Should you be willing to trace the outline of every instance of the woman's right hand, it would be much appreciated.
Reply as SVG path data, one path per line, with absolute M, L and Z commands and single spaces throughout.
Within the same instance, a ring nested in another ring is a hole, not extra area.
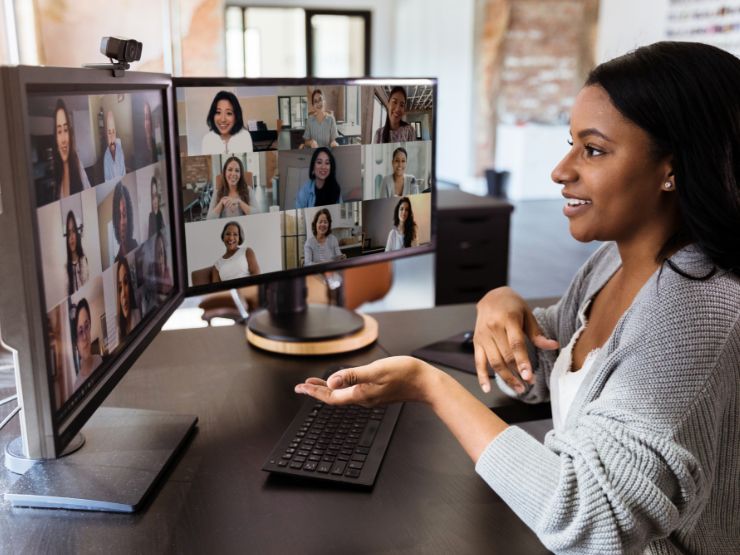
M 534 380 L 533 368 L 528 355 L 526 337 L 538 348 L 548 350 L 558 349 L 559 345 L 556 340 L 546 338 L 540 328 L 532 312 L 524 300 L 509 287 L 501 287 L 488 292 L 477 304 L 477 315 L 473 341 L 474 345 L 476 370 L 483 392 L 490 392 L 490 381 L 488 373 L 488 364 L 516 393 L 523 393 L 526 389 L 522 381 L 532 384 Z

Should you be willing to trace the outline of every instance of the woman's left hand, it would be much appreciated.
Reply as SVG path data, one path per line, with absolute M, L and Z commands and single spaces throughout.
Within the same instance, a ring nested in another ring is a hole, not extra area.
M 318 378 L 308 378 L 305 382 L 295 386 L 295 392 L 309 395 L 323 402 L 334 405 L 355 404 L 368 407 L 402 401 L 413 401 L 428 402 L 431 389 L 435 374 L 441 371 L 418 359 L 407 356 L 398 356 L 378 360 L 364 366 L 340 370 L 329 377 L 326 381 Z

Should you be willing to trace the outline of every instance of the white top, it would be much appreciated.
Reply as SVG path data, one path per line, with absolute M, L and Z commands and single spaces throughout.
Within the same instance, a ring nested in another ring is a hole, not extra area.
M 245 249 L 240 249 L 229 258 L 219 258 L 214 264 L 219 274 L 221 281 L 226 281 L 239 278 L 247 277 L 250 275 L 247 262 Z
M 331 232 L 326 238 L 325 242 L 322 244 L 312 235 L 304 242 L 304 266 L 337 260 L 342 254 L 338 240 Z
M 203 137 L 201 147 L 201 154 L 215 154 L 249 153 L 253 152 L 253 145 L 251 136 L 247 129 L 244 128 L 230 138 L 228 142 L 224 142 L 219 134 L 210 131 Z
M 380 192 L 380 198 L 386 198 L 419 194 L 419 190 L 418 185 L 414 176 L 409 174 L 404 174 L 403 181 L 403 188 L 401 196 L 395 193 L 395 186 L 394 177 L 392 174 L 384 177 L 381 183 Z
M 388 235 L 385 251 L 386 252 L 398 250 L 404 248 L 404 234 L 399 232 L 394 226 L 390 231 Z

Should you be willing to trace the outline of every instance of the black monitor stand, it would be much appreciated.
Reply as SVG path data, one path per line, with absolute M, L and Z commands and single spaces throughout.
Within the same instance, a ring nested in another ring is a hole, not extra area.
M 373 318 L 342 307 L 328 304 L 308 304 L 305 277 L 270 282 L 260 288 L 260 297 L 266 307 L 252 313 L 247 324 L 247 340 L 253 345 L 262 349 L 283 354 L 304 355 L 321 355 L 348 352 L 362 348 L 374 342 L 377 338 L 377 323 Z

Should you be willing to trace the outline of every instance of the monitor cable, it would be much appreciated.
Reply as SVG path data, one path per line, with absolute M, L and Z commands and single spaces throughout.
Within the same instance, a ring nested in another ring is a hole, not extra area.
M 19 413 L 21 409 L 21 405 L 19 403 L 0 423 L 0 430 L 2 430 L 12 419 L 15 415 Z M 13 395 L 4 399 L 0 400 L 0 406 L 4 405 L 14 400 L 17 400 L 17 395 Z

